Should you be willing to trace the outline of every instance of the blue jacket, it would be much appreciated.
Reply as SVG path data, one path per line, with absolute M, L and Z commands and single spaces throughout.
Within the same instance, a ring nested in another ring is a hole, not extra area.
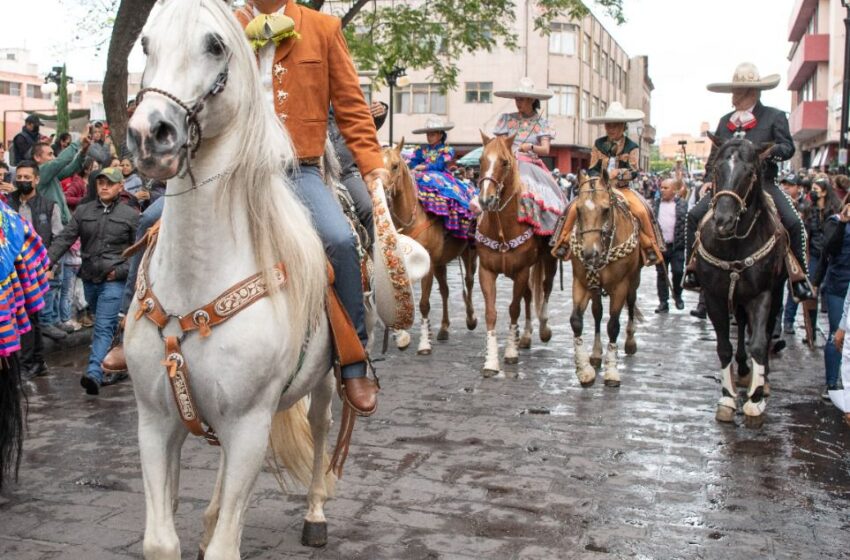
M 824 228 L 824 243 L 822 255 L 815 276 L 814 284 L 822 286 L 822 292 L 845 298 L 850 282 L 850 224 L 841 223 L 835 215 L 827 219 Z

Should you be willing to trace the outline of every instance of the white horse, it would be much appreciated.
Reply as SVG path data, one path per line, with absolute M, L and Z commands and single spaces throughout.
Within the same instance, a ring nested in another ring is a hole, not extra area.
M 280 260 L 286 265 L 286 283 L 209 332 L 207 338 L 191 331 L 182 342 L 182 353 L 191 375 L 191 389 L 200 415 L 214 429 L 221 444 L 221 461 L 213 497 L 207 510 L 201 552 L 207 560 L 238 560 L 243 523 L 252 490 L 270 444 L 295 478 L 309 484 L 305 534 L 310 545 L 321 545 L 327 527 L 322 507 L 334 485 L 325 452 L 334 384 L 328 323 L 323 314 L 327 280 L 325 252 L 306 211 L 293 194 L 284 171 L 294 160 L 293 148 L 262 92 L 254 55 L 227 4 L 221 0 L 161 0 L 142 36 L 147 59 L 143 80 L 144 95 L 130 123 L 129 141 L 143 174 L 170 182 L 157 245 L 150 259 L 149 283 L 167 314 L 183 314 L 211 302 L 230 287 L 262 270 L 273 287 L 272 267 Z M 125 334 L 126 354 L 138 405 L 138 431 L 147 508 L 144 553 L 147 559 L 179 559 L 181 549 L 172 516 L 177 503 L 181 448 L 187 433 L 176 408 L 164 365 L 164 344 L 156 325 L 145 317 L 133 320 L 140 303 L 135 301 L 128 316 Z M 191 128 L 199 128 L 203 137 L 193 157 L 186 159 L 194 145 Z M 161 333 L 166 336 L 181 334 L 174 317 Z M 309 396 L 309 413 L 302 399 Z M 187 108 L 196 115 L 187 119 Z

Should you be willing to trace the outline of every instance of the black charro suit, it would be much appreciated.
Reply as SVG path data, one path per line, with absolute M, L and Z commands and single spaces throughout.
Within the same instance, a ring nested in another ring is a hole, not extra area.
M 744 138 L 757 145 L 769 142 L 773 143 L 769 158 L 765 161 L 765 168 L 763 188 L 773 199 L 783 224 L 789 234 L 792 252 L 805 271 L 808 267 L 807 260 L 805 231 L 802 220 L 791 201 L 775 182 L 778 171 L 778 162 L 790 159 L 796 152 L 785 113 L 777 109 L 765 106 L 759 100 L 752 111 L 756 119 L 756 125 L 748 130 L 744 130 Z M 710 208 L 711 196 L 704 196 L 700 201 L 688 214 L 686 233 L 687 262 L 689 262 L 697 227 Z M 728 126 L 734 111 L 721 118 L 715 133 L 718 138 L 725 141 L 734 137 L 736 132 Z M 706 166 L 706 182 L 714 182 L 714 160 L 719 149 L 713 145 Z

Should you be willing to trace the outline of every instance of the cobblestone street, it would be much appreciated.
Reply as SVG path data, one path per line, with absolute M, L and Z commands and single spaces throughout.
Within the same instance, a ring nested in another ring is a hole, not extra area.
M 303 548 L 299 542 L 306 502 L 303 488 L 284 496 L 268 468 L 259 478 L 241 544 L 244 558 L 422 559 L 426 558 L 549 559 L 850 558 L 850 432 L 837 409 L 819 398 L 824 383 L 822 350 L 810 351 L 799 342 L 802 326 L 773 366 L 772 391 L 764 424 L 760 429 L 717 424 L 713 418 L 720 388 L 715 379 L 718 367 L 710 324 L 687 315 L 695 303 L 695 294 L 686 294 L 686 310 L 656 316 L 655 271 L 644 270 L 639 303 L 646 319 L 638 328 L 638 355 L 621 359 L 622 388 L 581 388 L 573 372 L 568 266 L 565 270 L 565 291 L 554 291 L 551 308 L 553 339 L 521 353 L 519 366 L 506 366 L 507 379 L 483 379 L 480 373 L 485 346 L 482 299 L 476 283 L 477 331 L 465 330 L 457 266 L 450 267 L 453 328 L 449 342 L 435 343 L 432 356 L 416 356 L 417 328 L 410 349 L 402 353 L 393 347 L 377 365 L 383 386 L 376 415 L 358 423 L 345 475 L 325 509 L 329 519 L 329 544 L 323 549 Z M 0 495 L 0 559 L 20 560 L 141 558 L 145 516 L 131 383 L 103 389 L 99 398 L 86 397 L 78 384 L 87 349 L 52 355 L 51 375 L 29 384 L 29 426 L 19 481 Z M 202 529 L 202 513 L 211 494 L 218 464 L 217 450 L 192 437 L 185 444 L 177 524 L 185 558 L 194 558 Z M 502 347 L 507 329 L 507 283 L 500 284 L 499 336 Z M 433 294 L 431 323 L 439 324 L 439 296 Z

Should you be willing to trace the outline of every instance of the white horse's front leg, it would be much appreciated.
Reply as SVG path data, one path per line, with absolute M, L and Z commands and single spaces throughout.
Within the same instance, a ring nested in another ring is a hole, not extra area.
M 143 545 L 143 552 L 146 560 L 179 560 L 181 556 L 180 545 L 174 524 L 173 513 L 178 493 L 178 480 L 174 473 L 179 472 L 180 450 L 187 434 L 177 415 L 152 409 L 139 401 L 139 424 L 138 433 L 146 502 L 146 524 Z
M 762 415 L 766 408 L 766 399 L 764 393 L 764 377 L 765 367 L 754 359 L 752 362 L 753 365 L 750 384 L 747 393 L 748 399 L 743 408 L 744 414 L 750 417 L 757 417 Z
M 224 450 L 220 449 L 220 456 L 219 467 L 212 497 L 204 513 L 203 519 L 204 527 L 204 531 L 199 549 L 200 553 L 198 558 L 203 558 L 207 547 L 212 538 L 218 518 L 220 507 L 221 489 L 225 463 Z
M 327 545 L 327 523 L 323 509 L 329 495 L 333 493 L 334 474 L 326 474 L 327 468 L 327 440 L 331 422 L 331 404 L 334 388 L 334 377 L 328 373 L 325 380 L 318 385 L 312 392 L 308 415 L 313 442 L 314 456 L 312 477 L 308 493 L 308 511 L 303 525 L 301 542 L 303 546 L 320 547 Z
M 618 364 L 617 345 L 614 343 L 609 343 L 608 345 L 605 363 L 604 382 L 605 386 L 612 387 L 620 387 L 620 378 L 618 368 Z
M 224 470 L 218 519 L 212 539 L 206 549 L 205 560 L 240 560 L 239 551 L 245 512 L 249 502 L 257 476 L 262 466 L 269 443 L 271 413 L 254 408 L 238 418 L 227 418 L 232 423 L 223 431 L 218 432 L 224 451 Z
M 519 344 L 519 339 L 518 324 L 513 324 L 509 326 L 509 331 L 506 345 L 505 356 L 505 364 L 517 364 L 519 360 L 518 348 Z
M 589 387 L 595 382 L 596 374 L 595 368 L 591 365 L 589 356 L 583 345 L 583 339 L 580 337 L 574 337 L 574 356 L 576 372 L 577 377 L 581 385 L 585 387 Z
M 418 355 L 430 355 L 432 351 L 432 347 L 430 337 L 430 322 L 427 317 L 423 317 L 421 323 L 420 336 L 420 340 L 417 352 Z
M 721 379 L 722 395 L 717 404 L 716 415 L 716 420 L 720 422 L 733 422 L 737 410 L 736 396 L 737 392 L 732 380 L 731 361 L 726 367 L 721 370 Z

